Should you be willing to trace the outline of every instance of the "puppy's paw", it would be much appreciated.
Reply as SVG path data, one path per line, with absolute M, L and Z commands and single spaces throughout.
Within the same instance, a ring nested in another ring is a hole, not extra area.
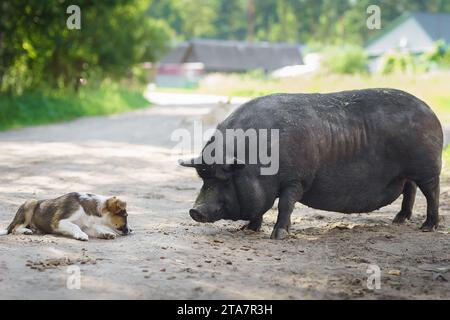
M 34 232 L 30 229 L 23 227 L 19 227 L 19 228 L 14 229 L 12 233 L 16 235 L 32 235 L 33 233 Z
M 89 239 L 88 235 L 84 233 L 77 233 L 74 235 L 74 239 L 82 241 L 88 241 Z
M 106 232 L 101 234 L 100 233 L 99 238 L 103 239 L 112 240 L 116 238 L 116 234 L 108 232 Z

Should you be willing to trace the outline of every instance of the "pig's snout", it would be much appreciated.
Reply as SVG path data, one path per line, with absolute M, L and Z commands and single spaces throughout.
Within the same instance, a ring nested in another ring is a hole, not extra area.
M 200 210 L 195 209 L 191 209 L 190 208 L 189 213 L 192 219 L 198 222 L 206 222 L 206 216 L 199 211 Z
M 205 208 L 203 207 L 195 207 L 191 209 L 190 208 L 189 213 L 193 220 L 204 223 L 209 222 L 214 222 L 220 219 L 219 214 L 220 216 L 220 209 L 209 210 L 205 210 Z

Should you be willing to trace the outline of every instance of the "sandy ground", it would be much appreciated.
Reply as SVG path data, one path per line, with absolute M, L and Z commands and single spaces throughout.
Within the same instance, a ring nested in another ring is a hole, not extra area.
M 132 235 L 111 240 L 92 240 L 83 242 L 51 235 L 18 236 L 14 235 L 0 237 L 0 299 L 101 299 L 105 298 L 128 299 L 321 299 L 418 299 L 450 299 L 450 240 L 448 232 L 450 225 L 450 181 L 443 181 L 441 199 L 441 226 L 438 233 L 423 233 L 417 230 L 425 216 L 425 202 L 422 194 L 418 197 L 412 221 L 402 226 L 392 226 L 390 222 L 399 208 L 400 201 L 371 214 L 347 215 L 317 211 L 299 205 L 293 215 L 293 229 L 290 237 L 282 242 L 268 239 L 276 217 L 275 209 L 267 212 L 261 233 L 240 231 L 243 222 L 220 222 L 213 224 L 198 224 L 189 217 L 188 212 L 202 183 L 192 171 L 179 167 L 170 156 L 174 142 L 169 141 L 171 132 L 210 111 L 213 105 L 184 105 L 159 106 L 116 116 L 88 118 L 60 124 L 0 133 L 0 227 L 6 227 L 20 204 L 27 199 L 54 197 L 73 190 L 125 197 L 129 204 L 130 223 L 134 231 Z M 370 290 L 367 286 L 369 265 L 377 265 L 381 270 L 380 289 Z M 69 289 L 66 284 L 73 269 L 68 266 L 78 266 L 81 274 L 81 289 Z

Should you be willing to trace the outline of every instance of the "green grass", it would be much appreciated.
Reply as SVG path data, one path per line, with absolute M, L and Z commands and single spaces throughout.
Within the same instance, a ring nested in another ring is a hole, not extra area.
M 123 112 L 140 108 L 148 107 L 149 103 L 143 96 L 141 92 L 134 90 L 123 89 L 115 87 L 105 87 L 107 88 L 91 89 L 83 88 L 79 93 L 69 92 L 42 91 L 26 92 L 21 95 L 0 95 L 0 130 L 4 130 L 33 125 L 46 124 L 55 122 L 71 120 L 83 116 L 90 116 L 110 114 Z
M 243 89 L 241 90 L 235 90 L 230 92 L 229 95 L 230 96 L 243 97 L 247 97 L 254 98 L 271 94 L 276 93 L 278 93 L 276 91 L 272 90 L 268 90 L 248 89 Z
M 444 149 L 443 154 L 443 170 L 442 170 L 445 177 L 450 177 L 450 145 L 449 145 Z
M 441 121 L 444 123 L 450 123 L 450 94 L 447 96 L 439 96 L 430 99 L 433 104 L 437 110 L 437 113 L 441 115 Z

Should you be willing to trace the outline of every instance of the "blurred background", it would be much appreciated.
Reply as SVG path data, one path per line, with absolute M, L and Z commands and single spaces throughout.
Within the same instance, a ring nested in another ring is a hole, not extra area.
M 4 129 L 70 119 L 81 116 L 114 113 L 148 106 L 142 91 L 214 94 L 230 97 L 254 97 L 275 92 L 325 92 L 368 87 L 392 87 L 406 90 L 427 101 L 435 110 L 443 123 L 450 122 L 450 0 L 202 0 L 161 0 L 73 1 L 57 0 L 37 1 L 15 0 L 0 3 L 0 129 Z M 66 10 L 72 4 L 80 8 L 80 29 L 70 29 L 67 24 L 73 13 Z

